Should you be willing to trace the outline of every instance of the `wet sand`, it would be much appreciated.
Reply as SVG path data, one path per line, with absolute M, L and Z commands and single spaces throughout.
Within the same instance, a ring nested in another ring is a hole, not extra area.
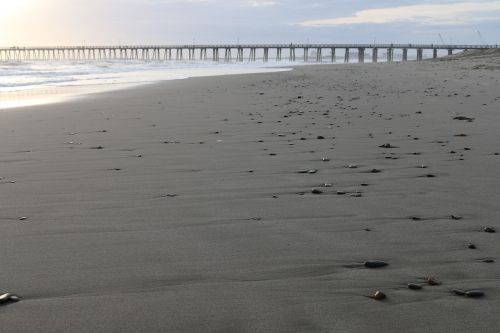
M 485 232 L 485 226 L 500 232 L 500 89 L 500 55 L 493 54 L 419 63 L 405 63 L 299 67 L 291 72 L 191 79 L 91 96 L 83 100 L 0 112 L 0 293 L 11 292 L 23 298 L 19 302 L 2 304 L 0 311 L 1 332 L 498 332 L 500 328 L 500 242 L 499 233 Z M 486 295 L 478 298 L 455 294 L 452 290 L 480 289 Z M 363 264 L 370 259 L 388 263 L 386 267 L 370 268 Z M 387 296 L 383 301 L 368 297 L 378 290 Z M 409 282 L 424 287 L 419 290 L 408 289 Z

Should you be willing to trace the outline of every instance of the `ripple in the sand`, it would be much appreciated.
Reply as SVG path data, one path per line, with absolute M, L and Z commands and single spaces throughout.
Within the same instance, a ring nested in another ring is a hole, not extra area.
M 8 303 L 17 302 L 20 300 L 20 297 L 11 293 L 5 293 L 1 295 L 0 296 L 0 304 L 4 304 Z
M 383 261 L 377 260 L 369 260 L 371 261 L 366 261 L 362 264 L 366 267 L 369 268 L 379 268 L 384 267 L 389 265 L 388 263 Z

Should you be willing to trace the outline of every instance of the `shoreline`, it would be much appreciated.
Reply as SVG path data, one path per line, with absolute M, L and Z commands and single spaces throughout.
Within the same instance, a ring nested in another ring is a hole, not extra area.
M 163 69 L 144 71 L 138 71 L 115 73 L 124 82 L 84 83 L 89 80 L 84 80 L 79 84 L 57 85 L 48 85 L 35 88 L 9 91 L 0 91 L 0 111 L 4 110 L 13 109 L 25 106 L 33 106 L 63 102 L 80 98 L 97 93 L 104 92 L 110 92 L 127 89 L 132 89 L 136 87 L 170 81 L 182 80 L 190 78 L 262 73 L 278 72 L 291 70 L 290 68 L 283 65 L 274 67 L 233 68 L 229 67 L 215 69 L 208 67 L 202 67 Z M 110 75 L 106 73 L 102 73 L 103 77 Z M 98 79 L 94 78 L 91 82 Z M 118 80 L 116 78 L 111 81 Z
M 2 292 L 14 292 L 22 298 L 20 302 L 3 306 L 0 315 L 4 332 L 255 332 L 498 332 L 500 300 L 498 254 L 500 250 L 497 233 L 484 233 L 486 225 L 500 230 L 499 212 L 500 123 L 499 56 L 464 58 L 449 61 L 367 64 L 301 66 L 286 72 L 205 77 L 163 82 L 131 89 L 93 94 L 91 98 L 0 112 L 0 252 Z M 486 294 L 480 300 L 454 295 L 452 289 L 479 289 Z M 388 267 L 369 269 L 362 265 L 367 260 L 383 260 Z M 388 295 L 383 302 L 368 298 L 378 290 Z M 431 276 L 442 284 L 431 287 L 426 281 Z M 422 290 L 407 289 L 408 282 L 423 286 Z

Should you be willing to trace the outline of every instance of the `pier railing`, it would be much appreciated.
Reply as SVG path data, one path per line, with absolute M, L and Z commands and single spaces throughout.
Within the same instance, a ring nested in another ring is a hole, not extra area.
M 440 51 L 444 50 L 446 55 L 451 55 L 456 51 L 472 50 L 498 49 L 500 45 L 459 45 L 427 44 L 212 44 L 204 44 L 196 45 L 135 45 L 79 46 L 0 47 L 0 61 L 45 60 L 135 60 L 158 61 L 187 60 L 238 62 L 260 60 L 266 62 L 273 59 L 277 61 L 286 60 L 292 61 L 319 62 L 327 61 L 336 62 L 339 54 L 343 56 L 343 61 L 347 63 L 351 61 L 351 57 L 357 57 L 357 62 L 365 62 L 366 55 L 371 56 L 371 62 L 380 61 L 379 50 L 385 51 L 385 57 L 388 62 L 395 61 L 395 50 L 400 50 L 400 61 L 408 61 L 410 51 L 414 54 L 416 60 L 421 61 L 424 57 L 424 51 L 432 51 L 431 58 L 438 58 Z

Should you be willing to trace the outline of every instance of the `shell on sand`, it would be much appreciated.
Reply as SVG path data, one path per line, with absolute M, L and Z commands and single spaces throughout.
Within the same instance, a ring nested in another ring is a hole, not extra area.
M 485 227 L 483 230 L 484 232 L 489 233 L 496 233 L 496 229 L 492 227 Z
M 13 302 L 17 302 L 21 299 L 19 297 L 11 293 L 5 293 L 1 295 L 0 296 L 0 304 L 4 303 Z
M 387 298 L 386 294 L 380 291 L 376 291 L 373 295 L 367 296 L 370 298 L 377 300 L 383 300 Z
M 437 286 L 442 284 L 443 283 L 438 280 L 432 277 L 430 277 L 426 279 L 427 284 L 431 286 Z
M 421 284 L 411 283 L 410 283 L 407 285 L 408 289 L 415 290 L 421 290 L 423 288 Z

